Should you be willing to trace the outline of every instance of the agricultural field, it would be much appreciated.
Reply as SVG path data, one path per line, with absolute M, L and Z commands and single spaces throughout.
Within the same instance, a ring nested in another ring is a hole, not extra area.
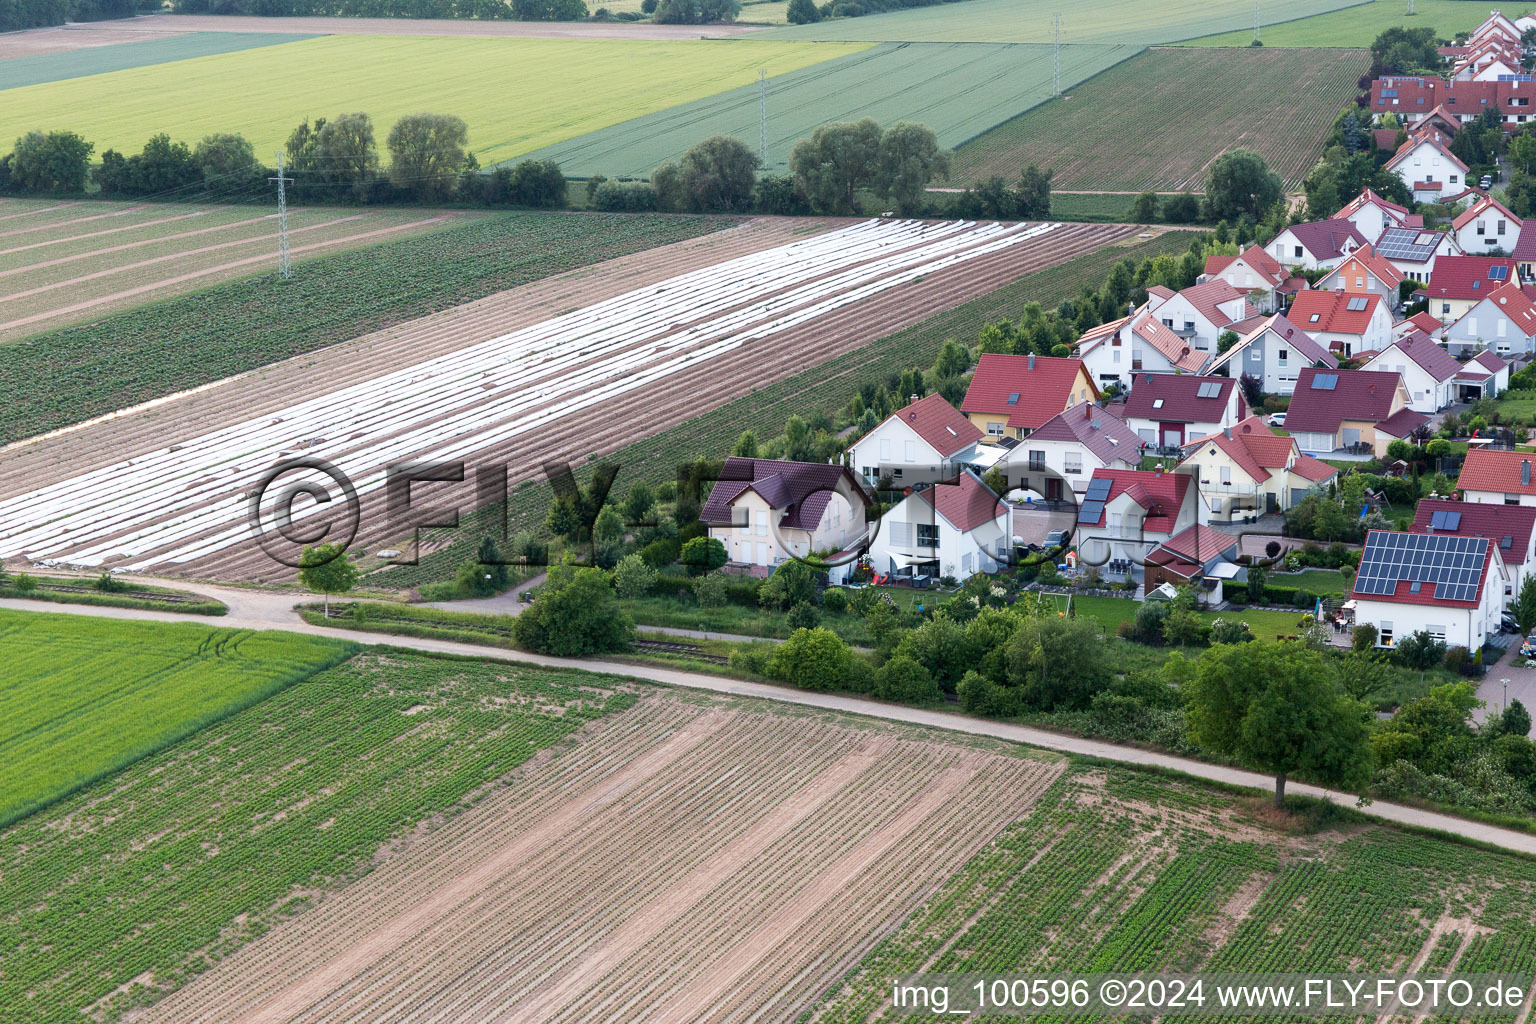
M 69 127 L 102 149 L 137 152 L 151 135 L 161 131 L 191 143 L 214 132 L 240 132 L 263 154 L 275 153 L 300 121 L 361 110 L 372 115 L 380 145 L 396 118 L 425 110 L 462 116 L 469 128 L 469 145 L 483 166 L 502 161 L 606 126 L 756 82 L 760 67 L 773 77 L 854 52 L 869 44 L 742 40 L 643 40 L 334 35 L 13 89 L 0 93 L 7 124 Z
M 1152 4 L 1131 0 L 1089 0 L 1065 6 L 1050 0 L 967 0 L 963 3 L 937 5 L 771 30 L 754 36 L 758 39 L 848 40 L 938 42 L 1050 43 L 1054 42 L 1054 16 L 1060 16 L 1062 44 L 1126 44 L 1144 47 L 1246 28 L 1251 39 L 1255 5 L 1242 0 L 1181 0 Z M 1290 0 L 1283 4 L 1263 4 L 1262 23 L 1273 24 L 1351 7 L 1351 0 Z
M 105 314 L 274 268 L 277 260 L 277 217 L 263 205 L 239 204 L 70 202 L 0 199 L 0 343 L 69 323 L 98 319 Z M 486 216 L 479 213 L 423 210 L 299 207 L 289 215 L 290 252 L 297 262 L 342 249 L 356 248 L 444 228 L 454 222 Z
M 455 217 L 439 230 L 385 242 L 364 250 L 335 252 L 298 263 L 292 280 L 278 281 L 272 256 L 261 273 L 146 305 L 81 326 L 27 336 L 26 346 L 0 345 L 0 382 L 9 397 L 0 412 L 0 444 L 10 443 L 228 377 L 562 273 L 656 249 L 653 255 L 609 268 L 635 275 L 654 262 L 666 274 L 673 265 L 665 246 L 716 233 L 736 222 L 729 218 L 517 212 Z M 97 207 L 78 203 L 40 216 L 66 220 Z M 556 294 L 534 312 L 570 309 Z M 36 211 L 60 203 L 0 200 Z M 162 216 L 177 215 L 178 207 L 152 207 Z M 35 387 L 40 375 L 46 375 L 47 389 Z M 718 240 L 701 243 L 711 250 Z
M 1371 0 L 1341 10 L 1288 20 L 1265 28 L 1260 35 L 1265 47 L 1368 47 L 1381 32 L 1393 26 L 1412 27 L 1432 26 L 1440 38 L 1452 38 L 1457 32 L 1473 30 L 1485 20 L 1492 9 L 1500 9 L 1510 18 L 1518 18 L 1533 10 L 1529 4 L 1504 5 L 1453 0 L 1414 0 L 1414 14 L 1409 17 L 1407 0 Z M 1251 23 L 1247 28 L 1191 39 L 1187 44 L 1199 46 L 1248 46 L 1253 37 Z
M 8 667 L 0 696 L 0 826 L 6 825 L 345 658 L 352 646 L 331 639 L 184 624 L 149 623 L 70 615 L 36 614 L 0 608 L 0 660 Z
M 766 88 L 769 172 L 786 173 L 791 148 L 824 123 L 870 117 L 885 126 L 900 120 L 915 120 L 934 129 L 942 146 L 955 147 L 1052 96 L 1052 49 L 1044 45 L 890 43 L 770 79 Z M 703 138 L 716 134 L 732 135 L 756 149 L 760 143 L 760 95 L 756 83 L 624 122 L 534 152 L 532 157 L 556 160 L 567 174 L 647 178 L 663 160 L 675 160 Z M 1061 74 L 1064 88 L 1078 83 L 1135 54 L 1134 46 L 1088 45 L 1063 48 Z
M 1356 96 L 1356 81 L 1370 67 L 1367 50 L 1157 48 L 1148 50 L 1072 89 L 1063 99 L 1046 103 L 995 128 L 956 150 L 952 172 L 954 182 L 967 184 L 998 174 L 1010 179 L 1031 162 L 1055 170 L 1054 187 L 1126 192 L 1202 190 L 1206 168 L 1226 149 L 1242 147 L 1259 151 L 1290 188 L 1295 190 L 1319 157 L 1338 112 Z M 1275 131 L 1272 124 L 1275 96 L 1287 96 L 1285 131 Z
M 0 59 L 0 91 L 9 89 L 170 62 L 292 42 L 309 37 L 285 33 L 250 33 L 208 32 L 183 34 L 124 42 L 76 50 L 66 53 L 33 54 Z
M 1026 973 L 1168 971 L 1405 973 L 1422 967 L 1529 974 L 1536 951 L 1536 926 L 1529 909 L 1536 894 L 1536 865 L 1524 857 L 1486 852 L 1373 824 L 1324 823 L 1315 834 L 1286 835 L 1266 826 L 1255 801 L 1114 767 L 1073 769 L 1038 801 L 1028 817 L 999 836 L 883 942 L 806 1019 L 816 1023 L 951 1019 L 887 1013 L 891 976 L 912 972 Z
M 0 940 L 7 951 L 0 995 L 9 1024 L 79 1021 L 88 1008 L 119 1011 L 186 982 L 243 942 L 314 903 L 321 894 L 405 852 L 481 800 L 495 805 L 524 791 L 513 772 L 539 754 L 636 701 L 630 685 L 613 678 L 388 651 L 359 655 L 224 719 L 0 833 Z M 651 728 L 643 720 L 599 735 L 617 740 Z
M 287 578 L 291 573 L 252 543 L 246 497 L 275 460 L 296 450 L 327 460 L 349 476 L 361 498 L 359 543 L 365 547 L 395 540 L 384 507 L 385 467 L 403 458 L 487 460 L 507 464 L 512 485 L 534 480 L 552 460 L 580 461 L 596 449 L 664 429 L 813 363 L 834 360 L 874 338 L 1133 232 L 1122 226 L 870 220 L 827 231 L 825 222 L 809 224 L 817 233 L 670 277 L 590 303 L 570 301 L 564 313 L 514 329 L 490 303 L 388 332 L 295 366 L 191 397 L 182 404 L 59 438 L 60 444 L 89 446 L 100 462 L 87 472 L 79 458 L 53 465 L 66 473 L 49 487 L 29 472 L 14 477 L 37 487 L 0 502 L 0 557 L 56 558 L 73 565 L 148 568 L 226 578 Z M 595 438 L 592 416 L 627 429 Z M 774 219 L 765 230 L 792 231 L 798 222 Z M 325 388 L 295 396 L 295 381 Z M 460 501 L 473 507 L 474 487 L 468 485 Z M 56 458 L 57 447 L 43 446 L 38 458 Z
M 1053 190 L 1051 198 L 1051 213 L 1053 217 L 1064 220 L 1109 221 L 1120 221 L 1125 220 L 1138 194 L 1134 192 L 1066 192 Z M 962 181 L 958 174 L 951 174 L 955 181 Z

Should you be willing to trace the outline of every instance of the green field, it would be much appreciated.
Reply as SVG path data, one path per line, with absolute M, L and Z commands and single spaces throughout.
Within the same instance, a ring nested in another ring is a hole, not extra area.
M 1122 43 L 1141 47 L 1245 28 L 1251 40 L 1255 6 L 1246 0 L 1175 0 L 1151 4 L 1138 0 L 1090 0 L 1066 6 L 1050 0 L 966 0 L 875 15 L 836 19 L 773 30 L 753 38 L 893 41 L 1050 43 L 1054 41 L 1054 16 L 1060 14 L 1062 43 Z M 1290 0 L 1282 4 L 1264 4 L 1261 13 L 1265 25 L 1347 8 L 1351 0 Z
M 1226 149 L 1242 147 L 1258 150 L 1291 188 L 1297 187 L 1319 157 L 1338 111 L 1356 96 L 1356 81 L 1370 66 L 1367 51 L 1323 51 L 1299 49 L 1226 49 L 1159 48 L 1147 51 L 1071 89 L 1065 98 L 1040 105 L 962 146 L 954 155 L 952 179 L 965 185 L 998 174 L 1010 179 L 1031 162 L 1056 171 L 1052 184 L 1061 188 L 1115 191 L 1202 191 L 1207 167 Z M 1286 96 L 1285 129 L 1277 132 L 1271 120 L 1277 96 Z
M 1408 0 L 1371 0 L 1366 3 L 1343 10 L 1287 22 L 1264 29 L 1260 36 L 1265 46 L 1286 47 L 1368 47 L 1380 32 L 1394 26 L 1415 27 L 1432 26 L 1440 38 L 1452 38 L 1458 31 L 1471 31 L 1487 19 L 1491 10 L 1498 9 L 1511 19 L 1521 17 L 1532 9 L 1529 4 L 1502 5 L 1461 0 L 1414 0 L 1415 15 L 1407 16 Z M 1190 40 L 1191 45 L 1210 46 L 1247 46 L 1253 38 L 1250 21 L 1248 28 Z
M 935 130 L 941 145 L 952 148 L 1052 96 L 1052 50 L 1050 46 L 969 44 L 888 44 L 774 78 L 767 82 L 768 168 L 775 172 L 786 171 L 791 147 L 824 123 L 870 117 L 886 125 L 902 119 L 920 122 Z M 537 151 L 533 156 L 557 160 L 566 174 L 647 177 L 662 160 L 677 158 L 696 143 L 713 134 L 731 134 L 757 150 L 760 140 L 760 89 L 754 84 L 631 120 Z M 1064 86 L 1083 81 L 1135 53 L 1133 47 L 1108 45 L 1064 47 L 1061 74 Z
M 483 165 L 503 160 L 635 117 L 755 82 L 761 67 L 772 77 L 856 51 L 859 45 L 747 40 L 693 41 L 336 35 L 9 90 L 0 95 L 0 138 L 12 138 L 31 128 L 75 130 L 94 143 L 98 154 L 108 147 L 135 153 L 157 131 L 191 142 L 214 132 L 242 132 L 265 158 L 277 150 L 300 121 L 360 110 L 372 115 L 380 150 L 395 119 L 424 110 L 458 115 L 468 123 L 470 147 Z
M 1056 220 L 1077 221 L 1113 222 L 1123 222 L 1138 195 L 1134 192 L 1086 192 L 1078 193 L 1053 191 L 1051 198 L 1051 217 Z M 952 173 L 953 184 L 974 183 L 957 173 Z
M 0 384 L 12 398 L 0 408 L 0 443 L 16 440 L 232 375 L 561 272 L 714 231 L 735 222 L 726 218 L 518 212 L 485 216 L 442 231 L 314 260 L 289 282 L 280 285 L 272 273 L 236 281 L 108 317 L 90 325 L 30 337 L 25 345 L 0 345 Z M 49 381 L 47 389 L 35 386 L 41 376 Z
M 67 615 L 41 615 L 0 609 L 0 659 L 8 668 L 0 690 L 0 825 L 7 824 L 336 662 L 347 655 L 351 646 L 328 639 L 185 624 L 146 623 Z
M 198 32 L 189 34 L 54 53 L 36 54 L 0 60 L 0 90 L 8 89 L 94 75 L 176 61 L 289 43 L 315 37 L 311 35 L 283 33 Z
M 464 801 L 592 720 L 634 701 L 620 680 L 506 664 L 440 659 L 393 650 L 357 657 L 241 711 L 0 835 L 0 946 L 6 950 L 0 988 L 6 1022 L 79 1022 L 82 1009 L 139 979 L 169 987 L 184 983 L 215 959 L 311 901 L 294 893 L 335 888 L 364 871 L 379 847 L 424 822 L 463 807 Z
M 1104 766 L 1074 768 L 1051 788 L 1025 819 L 1005 831 L 878 946 L 825 998 L 814 1019 L 827 1023 L 955 1020 L 887 1011 L 893 977 L 913 972 L 1002 973 L 1246 971 L 1407 972 L 1411 963 L 1443 971 L 1455 956 L 1457 972 L 1500 971 L 1530 974 L 1536 929 L 1529 907 L 1536 896 L 1536 861 L 1370 824 L 1343 824 L 1309 834 L 1288 835 L 1262 823 L 1253 801 L 1183 781 Z

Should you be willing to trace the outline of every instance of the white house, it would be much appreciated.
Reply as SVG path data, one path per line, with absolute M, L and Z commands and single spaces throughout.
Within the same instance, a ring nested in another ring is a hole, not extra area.
M 1370 188 L 1366 188 L 1334 215 L 1334 219 L 1348 220 L 1367 240 L 1379 239 L 1385 230 L 1391 227 L 1402 227 L 1408 223 L 1409 211 L 1404 207 L 1386 200 Z
M 1273 433 L 1259 417 L 1250 417 L 1225 430 L 1186 443 L 1185 456 L 1174 472 L 1190 474 L 1198 483 L 1197 520 L 1203 524 L 1250 522 L 1265 515 L 1287 510 L 1313 488 L 1325 485 L 1337 476 L 1337 470 L 1322 461 L 1303 454 L 1292 435 Z
M 1478 446 L 1468 452 L 1457 481 L 1457 486 L 1465 501 L 1498 505 L 1536 506 L 1536 484 L 1533 480 L 1533 454 L 1512 451 L 1497 451 Z
M 1510 365 L 1491 352 L 1484 350 L 1466 362 L 1456 378 L 1458 401 L 1473 402 L 1485 397 L 1494 397 L 1509 387 Z
M 1160 302 L 1149 299 L 1152 314 L 1195 351 L 1211 355 L 1215 353 L 1219 335 L 1233 324 L 1255 315 L 1256 311 L 1248 302 L 1247 293 L 1218 277 L 1182 290 Z
M 1193 337 L 1186 338 L 1143 306 L 1136 314 L 1085 333 L 1078 341 L 1076 352 L 1092 381 L 1101 389 L 1114 385 L 1125 388 L 1130 386 L 1133 375 L 1144 372 L 1163 373 L 1199 373 L 1214 352 L 1192 347 Z
M 1337 368 L 1338 360 L 1326 348 L 1284 316 L 1277 314 L 1261 322 L 1226 352 L 1217 357 L 1208 368 L 1208 375 L 1219 375 L 1239 379 L 1248 373 L 1262 380 L 1262 388 L 1267 394 L 1288 395 L 1293 392 L 1299 372 L 1304 367 Z
M 1400 374 L 1409 392 L 1408 408 L 1421 413 L 1432 414 L 1456 401 L 1454 379 L 1462 368 L 1456 359 L 1424 333 L 1417 332 L 1393 343 L 1362 365 L 1361 370 L 1395 372 Z
M 955 478 L 912 492 L 880 518 L 879 528 L 867 551 L 871 564 L 877 571 L 892 572 L 912 566 L 925 567 L 935 576 L 952 576 L 962 580 L 978 572 L 993 573 L 1007 556 L 1011 542 L 1010 509 L 969 470 L 962 470 Z
M 1495 252 L 1512 253 L 1521 233 L 1522 221 L 1495 199 L 1485 196 L 1452 220 L 1452 232 L 1461 251 L 1471 255 L 1481 255 Z
M 1374 242 L 1375 250 L 1408 279 L 1422 283 L 1430 280 L 1437 256 L 1461 254 L 1450 232 L 1426 230 L 1422 227 L 1390 227 Z
M 1143 442 L 1134 430 L 1099 406 L 1089 404 L 1063 412 L 1038 428 L 1009 451 L 999 464 L 1011 482 L 1053 501 L 1082 494 L 1093 474 L 1100 469 L 1139 469 Z
M 1524 579 L 1536 564 L 1536 506 L 1514 506 L 1425 498 L 1416 507 L 1412 532 L 1489 538 L 1497 545 L 1507 573 L 1505 589 L 1506 604 L 1512 603 Z
M 1505 605 L 1506 572 L 1497 544 L 1487 538 L 1374 530 L 1367 535 L 1350 599 L 1355 603 L 1355 622 L 1376 625 L 1379 646 L 1391 649 L 1412 633 L 1424 631 L 1451 646 L 1460 646 L 1476 653 L 1490 636 L 1498 634 Z
M 1358 353 L 1381 350 L 1391 341 L 1393 318 L 1379 295 L 1319 290 L 1313 289 L 1299 293 L 1287 314 L 1289 320 L 1332 351 L 1338 350 L 1346 357 Z
M 847 462 L 871 487 L 883 475 L 889 475 L 897 487 L 951 478 L 966 455 L 985 434 L 936 392 L 918 400 L 894 413 L 849 446 Z
M 1237 381 L 1231 377 L 1201 376 L 1186 374 L 1137 374 L 1121 412 L 1125 425 L 1148 445 L 1168 447 L 1181 447 L 1187 440 L 1217 432 L 1238 422 L 1248 415 L 1247 405 Z
M 1277 290 L 1289 277 L 1285 268 L 1260 246 L 1255 245 L 1235 256 L 1207 256 L 1201 283 L 1216 280 L 1223 281 L 1246 296 L 1260 313 L 1273 313 L 1277 307 Z
M 1298 267 L 1304 270 L 1329 269 L 1338 266 L 1348 254 L 1369 241 L 1353 224 L 1346 220 L 1330 219 L 1308 223 L 1291 225 L 1280 232 L 1267 246 L 1268 253 L 1280 263 L 1288 267 Z
M 1320 370 L 1309 368 L 1302 370 L 1287 411 L 1286 427 L 1304 453 L 1325 456 L 1342 449 L 1383 457 L 1390 441 L 1406 437 L 1419 425 L 1428 421 L 1426 416 L 1407 407 L 1411 398 L 1400 374 L 1393 372 L 1350 370 Z
M 841 551 L 862 541 L 866 534 L 869 497 L 851 470 L 843 466 L 738 457 L 727 458 L 699 517 L 708 527 L 710 536 L 723 542 L 730 565 L 768 569 L 792 557 Z
M 1429 312 L 1447 325 L 1455 321 L 1493 292 L 1507 284 L 1519 281 L 1518 261 L 1511 257 L 1461 256 L 1443 256 L 1437 259 L 1431 278 L 1424 290 Z
M 1197 522 L 1193 479 L 1187 474 L 1140 470 L 1120 471 L 1106 469 L 1095 472 L 1084 500 L 1079 506 L 1076 539 L 1079 553 L 1087 564 L 1102 564 L 1112 558 L 1142 559 L 1159 544 Z
M 1340 265 L 1330 271 L 1315 284 L 1316 289 L 1378 296 L 1390 311 L 1399 307 L 1400 285 L 1405 277 L 1396 266 L 1378 254 L 1373 245 L 1367 244 L 1351 253 Z
M 1503 356 L 1530 355 L 1536 342 L 1536 306 L 1517 284 L 1512 282 L 1500 286 L 1478 302 L 1444 331 L 1444 336 L 1451 351 L 1457 354 L 1467 354 L 1480 350 L 1492 350 Z
M 1443 195 L 1450 195 L 1462 192 L 1468 185 L 1468 167 L 1431 133 L 1409 139 L 1385 165 L 1384 169 L 1394 172 L 1413 193 L 1416 201 L 1438 202 Z

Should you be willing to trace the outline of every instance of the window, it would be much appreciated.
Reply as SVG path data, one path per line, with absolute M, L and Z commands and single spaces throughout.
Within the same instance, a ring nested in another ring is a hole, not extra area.
M 1391 621 L 1383 620 L 1378 621 L 1378 645 L 1384 647 L 1389 647 L 1393 646 L 1393 625 Z
M 1294 256 L 1298 258 L 1303 257 L 1303 247 L 1300 245 L 1296 245 L 1294 248 Z
M 1358 275 L 1355 277 L 1356 288 L 1364 287 L 1364 278 Z
M 1112 362 L 1118 364 L 1121 360 L 1121 349 L 1115 347 L 1112 351 Z
M 1082 472 L 1082 457 L 1080 452 L 1068 452 L 1065 456 L 1065 472 L 1069 474 L 1078 474 Z
M 938 529 L 936 524 L 919 523 L 916 528 L 917 538 L 917 546 L 921 547 L 934 548 L 938 546 Z
M 987 429 L 987 433 L 991 436 L 1002 436 L 1004 433 L 1004 424 L 999 422 L 988 422 Z
M 1211 512 L 1214 514 L 1220 514 L 1223 512 L 1224 502 L 1222 498 L 1218 497 L 1211 498 Z
M 892 447 L 892 441 L 888 439 L 882 439 L 880 442 L 880 459 L 882 463 L 887 463 L 891 461 L 893 456 Z
M 1287 349 L 1280 349 L 1278 353 L 1278 360 L 1281 364 L 1285 364 L 1288 359 L 1289 353 Z
M 1042 450 L 1031 450 L 1029 453 L 1028 465 L 1029 471 L 1038 472 L 1045 470 L 1045 452 Z
M 1261 359 L 1261 353 L 1258 347 L 1254 346 L 1249 348 L 1249 358 L 1256 361 Z
M 1497 235 L 1502 236 L 1506 234 L 1506 230 L 1507 222 L 1501 218 L 1497 223 Z
M 904 442 L 904 461 L 910 463 L 915 462 L 917 452 L 915 440 L 908 440 Z
M 1230 467 L 1224 465 L 1219 468 L 1219 480 L 1222 485 L 1231 485 L 1231 472 Z
M 1449 183 L 1455 185 L 1458 181 L 1458 176 L 1455 174 L 1449 174 Z
M 1446 639 L 1446 629 L 1444 625 L 1427 624 L 1425 629 L 1434 640 L 1444 643 Z
M 1519 495 L 1513 494 L 1504 494 L 1503 499 L 1503 504 L 1512 506 L 1520 504 Z
M 766 536 L 768 532 L 767 519 L 767 513 L 761 509 L 752 511 L 753 531 L 756 536 Z
M 1483 220 L 1478 220 L 1476 226 L 1476 233 L 1478 236 L 1482 236 L 1486 234 L 1486 224 Z

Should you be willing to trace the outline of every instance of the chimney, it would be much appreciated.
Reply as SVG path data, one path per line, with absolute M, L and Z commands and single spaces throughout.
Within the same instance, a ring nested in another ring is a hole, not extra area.
M 1223 434 L 1225 439 L 1229 440 L 1233 439 L 1233 433 L 1232 428 L 1228 427 L 1223 429 Z
M 910 402 L 915 403 L 919 400 L 920 396 L 916 394 L 912 394 L 910 397 Z
M 1528 458 L 1522 461 L 1521 481 L 1522 485 L 1528 486 L 1531 482 L 1531 463 Z
M 1032 372 L 1035 368 L 1036 357 L 1034 353 L 1030 353 L 1028 356 L 1028 369 Z

